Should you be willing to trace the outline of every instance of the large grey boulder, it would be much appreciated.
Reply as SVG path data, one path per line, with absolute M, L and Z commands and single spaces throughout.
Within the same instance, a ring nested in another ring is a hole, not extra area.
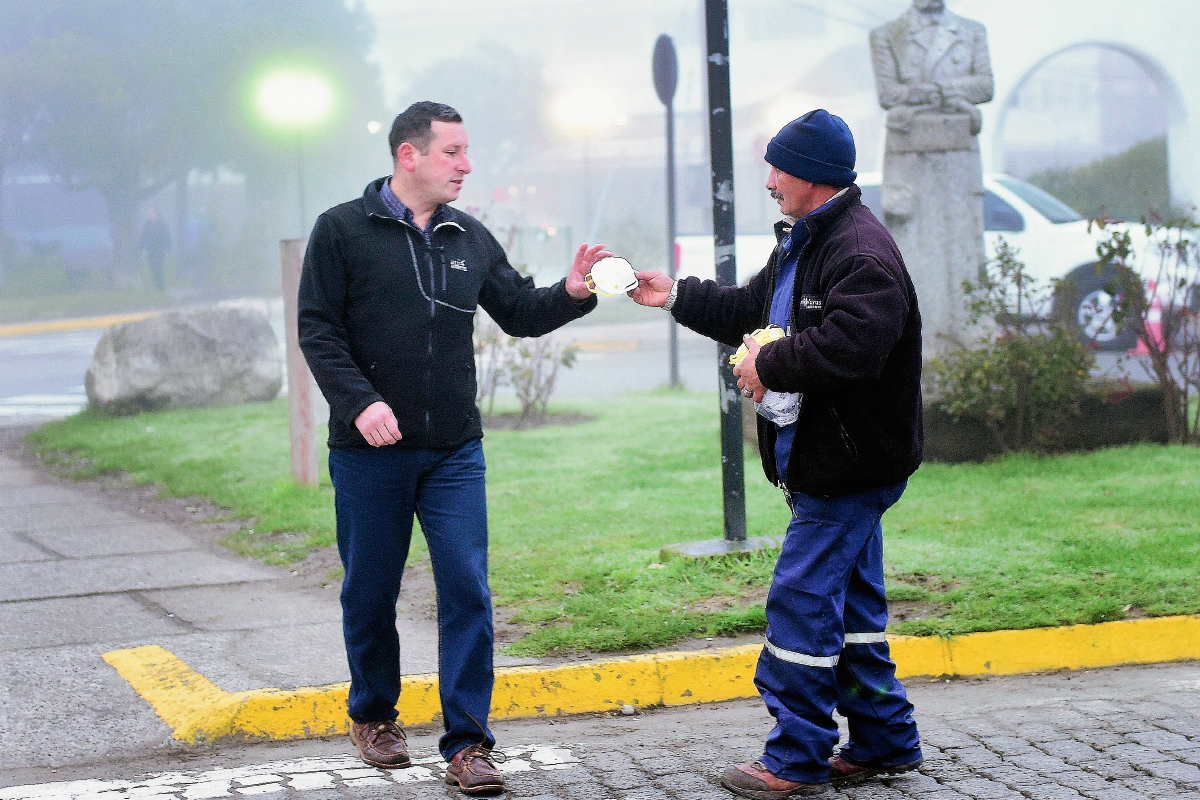
M 103 334 L 84 379 L 90 406 L 114 415 L 169 408 L 196 408 L 274 399 L 281 387 L 283 370 L 281 349 L 265 314 L 244 308 L 200 308 L 166 312 L 141 321 L 115 324 Z

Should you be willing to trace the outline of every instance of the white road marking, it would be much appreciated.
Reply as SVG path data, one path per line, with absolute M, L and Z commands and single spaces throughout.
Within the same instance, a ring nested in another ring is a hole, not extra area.
M 84 387 L 73 387 L 63 394 L 36 394 L 15 396 L 0 399 L 0 418 L 31 416 L 44 417 L 65 417 L 79 412 L 88 403 Z
M 183 800 L 206 800 L 270 794 L 283 791 L 301 792 L 335 789 L 338 785 L 355 788 L 441 781 L 446 765 L 438 754 L 414 754 L 414 766 L 406 769 L 384 770 L 364 766 L 363 762 L 353 756 L 309 757 L 236 768 L 221 768 L 198 772 L 172 772 L 152 774 L 129 780 L 80 780 L 0 788 L 0 800 L 148 800 L 152 798 Z M 502 749 L 507 759 L 497 765 L 506 774 L 532 771 L 568 769 L 581 762 L 567 749 L 544 744 Z

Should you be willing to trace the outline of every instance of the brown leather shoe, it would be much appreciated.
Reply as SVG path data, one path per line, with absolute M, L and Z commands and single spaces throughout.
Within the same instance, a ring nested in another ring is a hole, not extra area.
M 401 768 L 410 766 L 411 762 L 406 743 L 406 736 L 403 730 L 395 721 L 387 720 L 363 723 L 351 722 L 350 739 L 356 746 L 363 761 L 370 765 L 382 768 Z
M 900 774 L 917 769 L 923 762 L 923 758 L 919 757 L 909 763 L 886 767 L 873 767 L 855 764 L 843 758 L 838 754 L 830 759 L 831 783 L 835 786 L 853 785 L 877 777 L 883 777 Z
M 725 768 L 720 782 L 725 788 L 741 796 L 759 800 L 781 800 L 794 796 L 823 794 L 828 787 L 828 783 L 807 783 L 791 781 L 777 777 L 767 770 L 760 760 L 749 764 L 733 765 Z
M 497 757 L 501 754 L 495 754 L 482 744 L 473 744 L 459 751 L 453 755 L 446 769 L 445 782 L 450 785 L 457 785 L 464 794 L 471 795 L 495 794 L 503 791 L 505 785 L 504 776 L 496 766 Z

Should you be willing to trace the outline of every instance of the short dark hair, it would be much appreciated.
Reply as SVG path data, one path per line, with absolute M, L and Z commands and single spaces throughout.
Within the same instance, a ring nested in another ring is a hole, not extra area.
M 427 152 L 433 138 L 432 129 L 432 121 L 450 123 L 462 123 L 462 116 L 453 108 L 444 104 L 427 101 L 421 101 L 411 105 L 396 117 L 391 128 L 388 139 L 391 154 L 394 159 L 400 145 L 405 142 L 412 143 L 424 156 Z

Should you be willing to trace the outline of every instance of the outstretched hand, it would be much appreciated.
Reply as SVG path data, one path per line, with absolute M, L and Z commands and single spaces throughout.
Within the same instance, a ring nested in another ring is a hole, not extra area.
M 751 398 L 756 402 L 761 402 L 765 393 L 766 389 L 759 380 L 756 367 L 756 359 L 761 347 L 750 335 L 745 335 L 743 339 L 748 352 L 741 362 L 734 368 L 733 373 L 738 379 L 737 384 L 742 391 L 743 396 Z
M 655 307 L 661 307 L 666 303 L 674 280 L 661 272 L 653 271 L 634 271 L 639 283 L 636 288 L 628 292 L 628 296 L 641 305 Z
M 591 294 L 584 279 L 585 275 L 589 273 L 593 265 L 604 258 L 612 257 L 613 253 L 607 250 L 603 244 L 598 244 L 590 246 L 585 242 L 577 250 L 573 264 L 566 278 L 565 288 L 568 294 L 575 300 L 584 300 Z

